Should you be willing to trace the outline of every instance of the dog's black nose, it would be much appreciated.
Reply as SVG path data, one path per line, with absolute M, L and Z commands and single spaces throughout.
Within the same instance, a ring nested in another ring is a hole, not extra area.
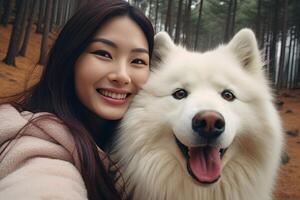
M 198 113 L 193 117 L 192 122 L 192 126 L 193 130 L 199 134 L 201 136 L 207 139 L 212 139 L 216 138 L 222 134 L 224 132 L 225 128 L 225 121 L 222 115 L 218 112 L 210 110 L 205 110 L 207 111 L 202 111 Z

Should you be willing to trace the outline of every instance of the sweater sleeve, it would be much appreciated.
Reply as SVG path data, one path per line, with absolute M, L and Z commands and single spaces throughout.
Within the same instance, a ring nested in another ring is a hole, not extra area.
M 36 157 L 25 162 L 22 166 L 5 177 L 0 182 L 0 198 L 8 200 L 39 200 L 43 199 L 52 200 L 83 200 L 87 199 L 87 194 L 84 183 L 80 174 L 76 167 L 69 162 L 57 159 Z
M 73 138 L 68 129 L 60 122 L 51 118 L 35 121 L 35 124 L 28 124 L 29 121 L 37 117 L 50 114 L 37 113 L 33 115 L 32 113 L 20 113 L 10 105 L 0 105 L 0 152 L 2 152 L 0 155 L 0 199 L 11 200 L 18 200 L 22 199 L 39 200 L 45 199 L 50 200 L 65 200 L 69 199 L 80 200 L 88 199 L 85 185 L 82 177 L 80 173 L 80 166 Z

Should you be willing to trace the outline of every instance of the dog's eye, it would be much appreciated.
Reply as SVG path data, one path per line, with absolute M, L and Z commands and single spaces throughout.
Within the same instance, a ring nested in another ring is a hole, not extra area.
M 221 94 L 224 99 L 228 101 L 232 101 L 235 100 L 236 97 L 235 96 L 232 91 L 228 90 L 224 90 Z
M 188 92 L 186 90 L 182 89 L 177 89 L 172 95 L 174 98 L 179 100 L 184 98 L 188 96 Z

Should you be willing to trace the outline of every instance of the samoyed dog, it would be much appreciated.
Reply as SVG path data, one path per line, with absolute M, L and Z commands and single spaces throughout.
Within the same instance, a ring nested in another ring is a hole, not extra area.
M 283 133 L 280 118 L 272 102 L 272 95 L 266 79 L 256 40 L 252 31 L 248 29 L 243 29 L 226 45 L 222 45 L 215 49 L 204 53 L 192 52 L 174 44 L 167 33 L 162 32 L 157 34 L 155 38 L 155 48 L 152 63 L 154 69 L 148 81 L 141 92 L 135 98 L 129 110 L 122 121 L 120 130 L 111 157 L 117 160 L 126 184 L 127 192 L 136 200 L 270 200 L 280 162 L 280 157 L 283 145 Z

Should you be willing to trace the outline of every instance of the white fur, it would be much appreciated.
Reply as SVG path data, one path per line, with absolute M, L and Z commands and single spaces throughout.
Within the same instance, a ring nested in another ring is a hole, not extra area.
M 214 50 L 203 53 L 188 51 L 175 45 L 166 33 L 160 33 L 156 36 L 153 60 L 154 71 L 141 92 L 137 95 L 122 122 L 121 129 L 115 144 L 112 156 L 117 160 L 122 169 L 123 176 L 127 184 L 127 191 L 132 193 L 134 199 L 161 200 L 187 199 L 208 200 L 267 200 L 272 199 L 272 191 L 280 161 L 280 156 L 283 145 L 283 138 L 281 122 L 272 102 L 272 96 L 262 68 L 263 64 L 260 58 L 255 37 L 252 31 L 248 29 L 243 29 L 226 45 L 220 46 Z M 223 115 L 226 123 L 225 131 L 218 140 L 218 144 L 224 148 L 229 147 L 222 160 L 222 170 L 221 177 L 216 183 L 209 185 L 198 184 L 187 172 L 185 160 L 175 141 L 175 135 L 185 146 L 197 146 L 201 141 L 193 131 L 191 127 L 192 117 L 198 112 L 206 109 L 215 110 Z M 220 94 L 225 89 L 232 89 L 238 99 L 231 102 L 224 100 Z M 178 88 L 185 88 L 189 93 L 189 97 L 179 100 L 173 98 L 172 93 Z

